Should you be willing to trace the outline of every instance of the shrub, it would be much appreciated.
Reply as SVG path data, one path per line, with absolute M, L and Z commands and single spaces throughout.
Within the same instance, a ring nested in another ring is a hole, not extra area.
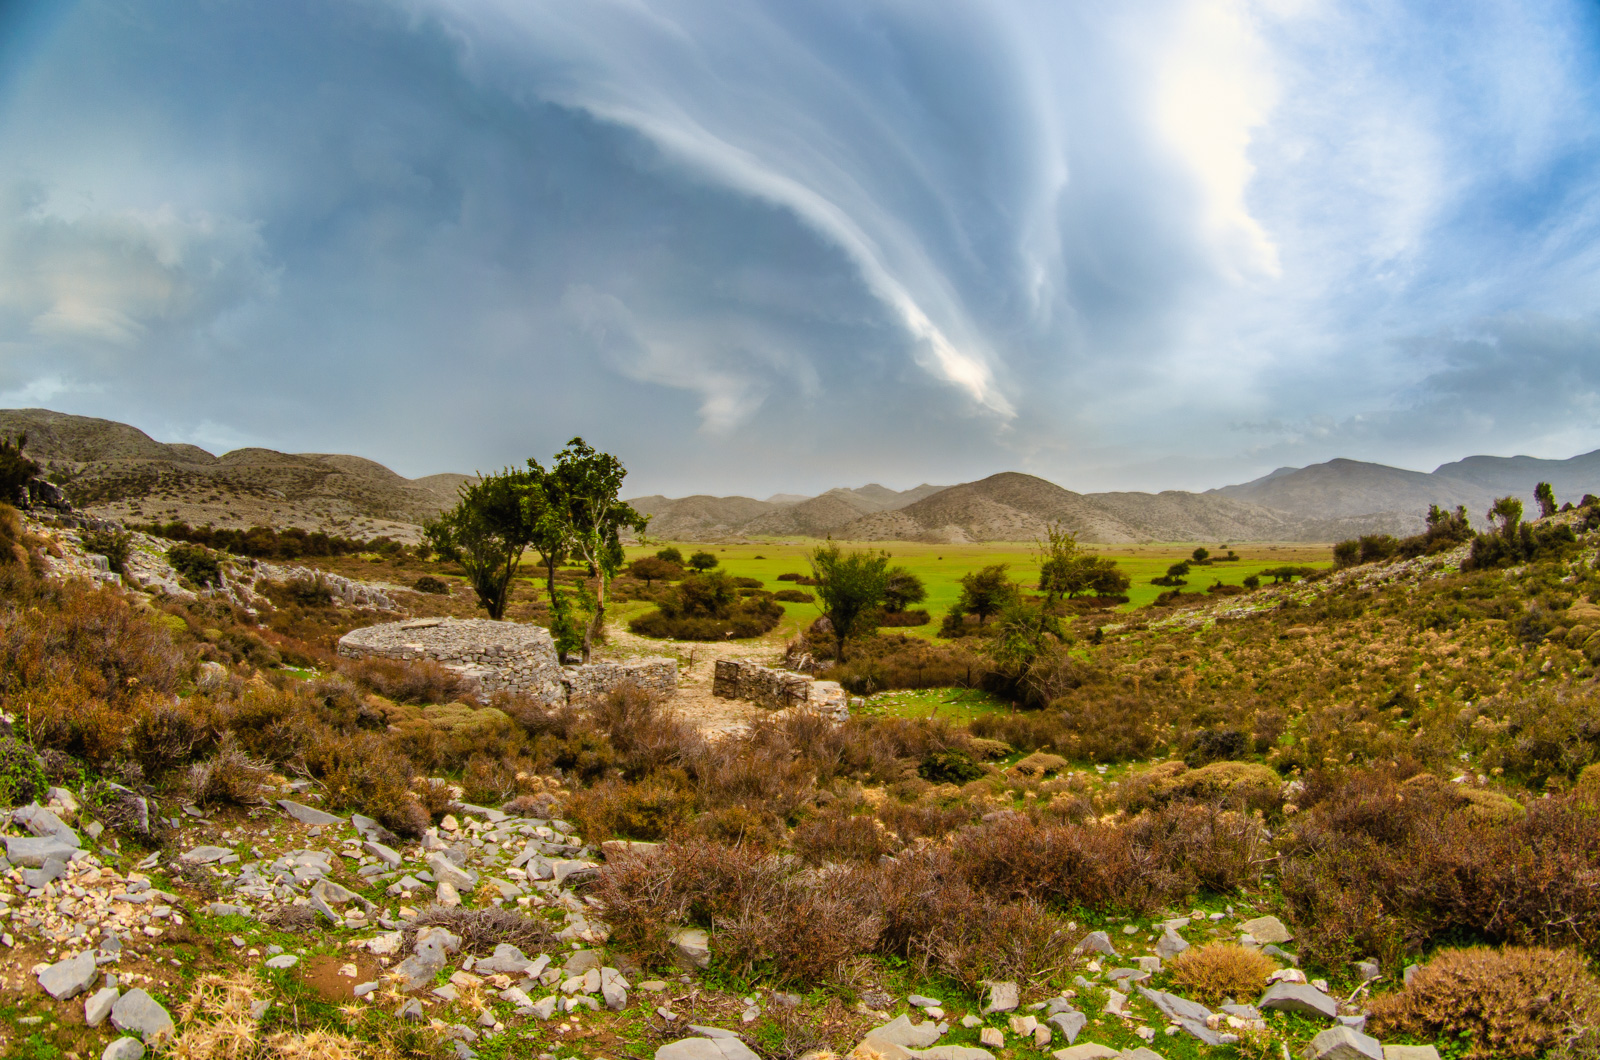
M 684 558 L 681 552 L 678 548 L 669 546 L 660 550 L 655 553 L 655 558 L 662 561 L 674 564 L 680 567 L 684 565 Z
M 167 556 L 169 562 L 182 579 L 200 588 L 220 585 L 221 567 L 219 558 L 207 548 L 198 545 L 178 544 L 168 549 Z
M 1170 960 L 1166 969 L 1173 982 L 1200 1001 L 1215 1004 L 1226 998 L 1245 998 L 1258 996 L 1265 988 L 1268 978 L 1276 968 L 1274 962 L 1258 950 L 1233 943 L 1212 943 L 1186 950 Z
M 418 704 L 444 703 L 471 695 L 472 685 L 458 673 L 430 660 L 407 661 L 379 658 L 341 659 L 336 663 L 339 671 L 367 690 L 399 703 Z
M 614 780 L 571 792 L 563 812 L 577 827 L 588 843 L 597 843 L 618 837 L 636 840 L 657 841 L 668 839 L 684 827 L 693 816 L 694 796 L 684 787 L 663 778 L 640 783 L 627 783 Z
M 481 909 L 447 908 L 433 906 L 424 911 L 407 925 L 403 939 L 403 948 L 408 951 L 414 946 L 416 932 L 423 927 L 442 927 L 461 938 L 461 953 L 487 957 L 498 944 L 510 944 L 528 953 L 557 948 L 557 941 L 544 921 L 507 908 L 488 906 Z
M 883 627 L 918 627 L 930 624 L 932 620 L 929 612 L 924 609 L 915 609 L 895 612 L 884 612 L 877 623 Z
M 107 559 L 109 568 L 112 572 L 122 575 L 126 575 L 126 563 L 129 557 L 131 546 L 131 536 L 124 531 L 95 529 L 82 531 L 79 536 L 79 542 L 86 552 L 103 556 Z
M 421 575 L 413 584 L 413 589 L 421 593 L 437 595 L 449 595 L 451 591 L 450 583 L 432 575 Z
M 687 565 L 692 569 L 698 572 L 707 571 L 719 566 L 719 559 L 713 554 L 706 551 L 696 551 L 689 556 Z
M 890 837 L 872 816 L 850 814 L 846 810 L 830 810 L 800 823 L 793 831 L 792 841 L 797 852 L 811 864 L 820 865 L 828 862 L 849 861 L 875 862 L 878 858 L 892 852 L 895 847 Z
M 789 572 L 778 575 L 775 580 L 792 582 L 799 585 L 814 585 L 818 584 L 818 580 L 810 575 L 794 572 Z
M 17 806 L 35 802 L 43 802 L 48 785 L 38 758 L 28 746 L 15 737 L 0 737 L 0 806 Z
M 1600 985 L 1577 954 L 1547 949 L 1510 947 L 1500 950 L 1485 948 L 1443 950 L 1416 972 L 1402 991 L 1372 1000 L 1369 1033 L 1385 1037 L 1404 1034 L 1426 1040 L 1465 1039 L 1469 1046 L 1463 1055 L 1470 1058 L 1532 1058 L 1564 1044 L 1600 1024 Z
M 959 750 L 944 750 L 932 752 L 925 756 L 918 767 L 918 774 L 924 779 L 934 783 L 964 783 L 986 776 L 986 771 L 982 766 L 974 762 L 968 754 Z
M 188 778 L 188 788 L 195 804 L 202 807 L 224 805 L 251 806 L 263 803 L 262 791 L 270 776 L 270 770 L 265 764 L 252 760 L 229 739 L 214 757 L 191 767 Z
M 773 594 L 773 599 L 782 602 L 807 603 L 814 603 L 815 595 L 796 589 L 779 590 Z

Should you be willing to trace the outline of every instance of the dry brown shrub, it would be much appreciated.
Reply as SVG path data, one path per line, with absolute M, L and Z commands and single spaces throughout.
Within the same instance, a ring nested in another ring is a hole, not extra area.
M 114 703 L 94 694 L 74 680 L 52 681 L 41 687 L 30 689 L 12 701 L 12 708 L 19 715 L 30 742 L 38 749 L 59 751 L 82 759 L 96 769 L 106 770 L 123 758 L 132 719 L 126 706 Z
M 241 806 L 259 805 L 264 801 L 262 793 L 272 773 L 266 765 L 251 758 L 239 749 L 231 733 L 225 739 L 213 758 L 190 767 L 187 783 L 193 802 L 202 808 L 227 804 Z
M 418 928 L 430 926 L 442 927 L 461 937 L 462 952 L 482 956 L 490 955 L 497 944 L 514 945 L 526 955 L 557 948 L 559 944 L 545 922 L 513 910 L 492 906 L 476 909 L 452 908 L 430 906 L 405 928 L 404 949 L 410 951 Z
M 655 699 L 642 687 L 629 683 L 618 688 L 591 703 L 589 714 L 593 724 L 607 734 L 617 755 L 617 763 L 629 779 L 638 779 L 659 771 L 678 767 L 703 751 L 705 740 L 696 727 Z
M 206 703 L 195 696 L 188 700 L 171 700 L 164 696 L 151 696 L 133 707 L 127 735 L 127 752 L 142 768 L 148 777 L 157 778 L 189 762 L 198 754 L 215 745 L 218 735 Z
M 908 842 L 918 838 L 938 838 L 973 822 L 980 814 L 972 803 L 962 800 L 946 804 L 924 799 L 916 802 L 888 799 L 877 807 L 876 814 L 886 827 L 903 841 Z
M 871 815 L 853 815 L 840 807 L 831 807 L 820 814 L 803 821 L 793 829 L 791 840 L 796 851 L 811 865 L 842 861 L 873 861 L 892 852 L 895 847 L 891 837 Z
M 429 660 L 406 661 L 377 658 L 339 659 L 338 670 L 364 688 L 399 703 L 420 704 L 444 703 L 469 697 L 473 694 L 473 684 L 456 672 Z
M 1381 1036 L 1409 1035 L 1425 1040 L 1470 1039 L 1466 1058 L 1531 1058 L 1576 1040 L 1600 1026 L 1600 985 L 1579 955 L 1567 951 L 1509 947 L 1503 950 L 1480 948 L 1439 951 L 1431 961 L 1416 972 L 1403 991 L 1373 999 L 1369 1032 Z
M 694 815 L 694 799 L 687 787 L 687 780 L 680 772 L 675 775 L 657 776 L 637 784 L 614 780 L 603 782 L 590 788 L 575 790 L 566 798 L 564 812 L 588 842 L 597 843 L 616 837 L 649 841 L 666 839 L 682 830 Z
M 1276 969 L 1275 963 L 1258 950 L 1232 943 L 1214 943 L 1185 950 L 1168 962 L 1167 969 L 1172 981 L 1203 1002 L 1217 1003 L 1226 998 L 1254 998 L 1265 989 L 1268 978 Z
M 534 766 L 530 759 L 511 759 L 479 753 L 469 758 L 461 780 L 466 800 L 475 804 L 498 805 L 512 799 L 522 791 L 524 784 L 520 778 L 531 775 Z
M 876 891 L 870 873 L 830 868 L 799 873 L 787 866 L 759 880 L 767 886 L 749 889 L 738 906 L 713 919 L 714 945 L 724 961 L 739 975 L 769 972 L 776 981 L 786 983 L 823 983 L 835 980 L 847 963 L 872 949 L 879 938 L 881 922 L 876 909 Z

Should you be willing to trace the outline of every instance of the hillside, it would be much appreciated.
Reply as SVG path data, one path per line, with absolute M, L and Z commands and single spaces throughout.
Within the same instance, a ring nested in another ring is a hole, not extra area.
M 133 427 L 112 421 L 34 410 L 0 410 L 0 433 L 27 432 L 29 452 L 43 463 L 77 506 L 93 514 L 134 521 L 181 519 L 192 524 L 297 526 L 362 536 L 388 535 L 407 540 L 416 538 L 419 523 L 449 505 L 465 476 L 445 474 L 412 481 L 369 459 L 343 454 L 288 454 L 261 448 L 245 448 L 217 456 L 193 445 L 160 443 Z
M 1302 468 L 1281 468 L 1257 480 L 1211 491 L 1206 495 L 1220 495 L 1312 519 L 1369 518 L 1391 533 L 1414 533 L 1422 527 L 1422 517 L 1432 503 L 1448 508 L 1464 505 L 1476 521 L 1499 496 L 1517 495 L 1532 509 L 1534 488 L 1540 481 L 1550 481 L 1560 499 L 1577 501 L 1584 493 L 1600 493 L 1600 450 L 1561 461 L 1530 458 L 1476 456 L 1442 465 L 1430 473 L 1410 471 L 1374 463 L 1338 459 Z

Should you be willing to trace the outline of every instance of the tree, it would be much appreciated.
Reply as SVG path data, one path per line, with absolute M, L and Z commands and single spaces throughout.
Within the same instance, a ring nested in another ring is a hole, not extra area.
M 720 560 L 713 554 L 706 551 L 696 551 L 689 557 L 688 566 L 698 572 L 703 572 L 718 566 Z
M 1040 562 L 1040 576 L 1038 587 L 1052 602 L 1064 595 L 1073 595 L 1069 587 L 1075 580 L 1075 566 L 1080 553 L 1076 536 L 1059 523 L 1052 523 L 1047 526 L 1045 540 L 1035 543 Z
M 669 546 L 660 550 L 655 554 L 655 558 L 680 566 L 684 565 L 684 558 L 680 550 L 675 547 Z
M 891 613 L 902 613 L 907 607 L 924 601 L 928 593 L 922 579 L 901 565 L 888 569 L 884 594 L 884 609 Z
M 1017 587 L 1006 577 L 1007 564 L 994 564 L 961 577 L 962 593 L 955 606 L 961 612 L 978 616 L 980 625 L 985 624 L 988 618 L 999 613 L 1006 604 L 1018 595 Z
M 1206 565 L 1209 561 L 1210 551 L 1206 548 L 1202 546 L 1195 548 L 1192 553 L 1192 562 L 1197 565 Z
M 560 496 L 558 484 L 536 459 L 529 458 L 527 462 L 528 489 L 525 495 L 526 513 L 529 529 L 529 543 L 539 556 L 545 572 L 547 594 L 552 610 L 552 621 L 566 621 L 567 611 L 556 608 L 557 595 L 555 569 L 566 560 L 570 545 L 570 531 Z
M 808 554 L 822 611 L 831 623 L 836 644 L 836 658 L 841 663 L 846 661 L 846 639 L 872 628 L 874 612 L 884 603 L 889 578 L 887 553 L 866 551 L 843 551 L 831 541 Z
M 463 566 L 480 604 L 494 621 L 502 619 L 510 597 L 512 580 L 533 534 L 527 497 L 534 484 L 529 473 L 510 469 L 461 484 L 457 506 L 424 525 L 425 541 L 443 558 Z
M 594 635 L 603 628 L 606 605 L 606 590 L 625 559 L 621 538 L 624 529 L 642 533 L 650 520 L 618 498 L 627 471 L 616 457 L 595 450 L 580 437 L 574 437 L 558 455 L 547 476 L 547 494 L 566 527 L 570 550 L 586 563 L 595 582 L 594 611 L 583 632 L 582 656 L 585 663 L 591 658 Z
M 1492 522 L 1499 521 L 1501 534 L 1509 544 L 1514 542 L 1523 512 L 1523 505 L 1520 499 L 1509 495 L 1496 500 L 1488 513 L 1488 519 Z
M 632 562 L 629 567 L 629 573 L 635 578 L 645 581 L 648 588 L 654 580 L 670 581 L 683 577 L 684 569 L 679 565 L 663 559 L 658 556 L 643 557 Z
M 1540 509 L 1540 518 L 1547 518 L 1556 513 L 1557 509 L 1557 503 L 1552 485 L 1547 482 L 1541 482 L 1536 485 L 1534 495 Z

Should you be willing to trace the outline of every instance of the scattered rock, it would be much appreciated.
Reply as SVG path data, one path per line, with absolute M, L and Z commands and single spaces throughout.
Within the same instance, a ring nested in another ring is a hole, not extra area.
M 99 1027 L 109 1016 L 113 1005 L 121 994 L 115 987 L 107 986 L 98 991 L 85 1001 L 85 1025 L 92 1028 Z
M 1045 1022 L 1056 1028 L 1070 1046 L 1074 1043 L 1078 1035 L 1087 1024 L 1088 1018 L 1085 1013 L 1075 1010 L 1068 1010 L 1049 1016 Z
M 51 859 L 69 862 L 79 850 L 76 842 L 69 842 L 54 834 L 40 837 L 6 837 L 6 859 L 14 866 L 41 868 Z
M 298 963 L 299 958 L 291 954 L 282 954 L 270 958 L 265 962 L 265 966 L 277 970 L 285 970 L 294 966 Z
M 141 1033 L 146 1041 L 173 1033 L 174 1023 L 167 1010 L 143 989 L 135 988 L 122 995 L 113 1005 L 110 1016 L 113 1026 L 122 1031 Z
M 1320 1031 L 1303 1053 L 1307 1060 L 1385 1060 L 1383 1047 L 1378 1040 L 1343 1026 L 1336 1026 Z
M 344 819 L 313 807 L 285 799 L 279 799 L 276 804 L 289 816 L 304 824 L 315 826 L 343 825 Z
M 1394 1045 L 1383 1047 L 1383 1060 L 1440 1060 L 1439 1052 L 1433 1045 L 1417 1046 Z
M 72 958 L 55 963 L 39 974 L 38 979 L 40 986 L 55 1000 L 66 1000 L 88 990 L 99 976 L 94 950 L 86 950 Z
M 937 1024 L 930 1020 L 926 1021 L 919 1025 L 913 1024 L 908 1015 L 901 1015 L 887 1024 L 869 1031 L 864 1040 L 870 1041 L 874 1040 L 888 1042 L 909 1049 L 922 1049 L 933 1045 L 942 1034 Z
M 1122 1055 L 1119 1051 L 1096 1043 L 1085 1043 L 1085 1044 L 1054 1051 L 1052 1055 L 1056 1060 L 1114 1060 Z
M 995 1049 L 1002 1049 L 1004 1045 L 1004 1036 L 1000 1029 L 992 1027 L 984 1027 L 980 1032 L 980 1043 L 984 1046 Z
M 708 967 L 711 959 L 708 934 L 703 930 L 698 928 L 683 928 L 674 933 L 671 939 L 675 959 L 679 966 L 691 971 Z
M 1169 926 L 1155 946 L 1155 954 L 1163 960 L 1169 960 L 1190 948 L 1190 944 L 1180 936 Z
M 994 981 L 987 984 L 989 988 L 987 999 L 980 1010 L 981 1014 L 986 1015 L 995 1012 L 1007 1012 L 1016 1010 L 1019 1003 L 1019 991 L 1018 984 L 1012 981 Z
M 102 1055 L 102 1060 L 142 1060 L 146 1051 L 144 1044 L 138 1038 L 122 1037 L 111 1042 L 104 1051 Z
M 193 848 L 180 855 L 180 861 L 196 864 L 208 864 L 218 861 L 232 853 L 229 849 L 217 846 L 206 845 Z
M 735 1037 L 721 1038 L 696 1037 L 679 1040 L 659 1047 L 654 1054 L 655 1060 L 759 1060 L 758 1056 L 741 1041 Z
M 1075 956 L 1087 952 L 1097 952 L 1115 958 L 1120 957 L 1113 945 L 1108 934 L 1103 931 L 1096 931 L 1090 933 L 1076 945 L 1073 952 Z
M 1258 943 L 1264 945 L 1270 944 L 1279 945 L 1292 940 L 1293 936 L 1279 918 L 1269 915 L 1243 922 L 1239 926 L 1240 933 L 1247 933 Z
M 1337 1003 L 1328 995 L 1305 983 L 1278 982 L 1269 987 L 1257 1003 L 1259 1009 L 1274 1009 L 1318 1016 L 1331 1020 L 1338 1016 Z

